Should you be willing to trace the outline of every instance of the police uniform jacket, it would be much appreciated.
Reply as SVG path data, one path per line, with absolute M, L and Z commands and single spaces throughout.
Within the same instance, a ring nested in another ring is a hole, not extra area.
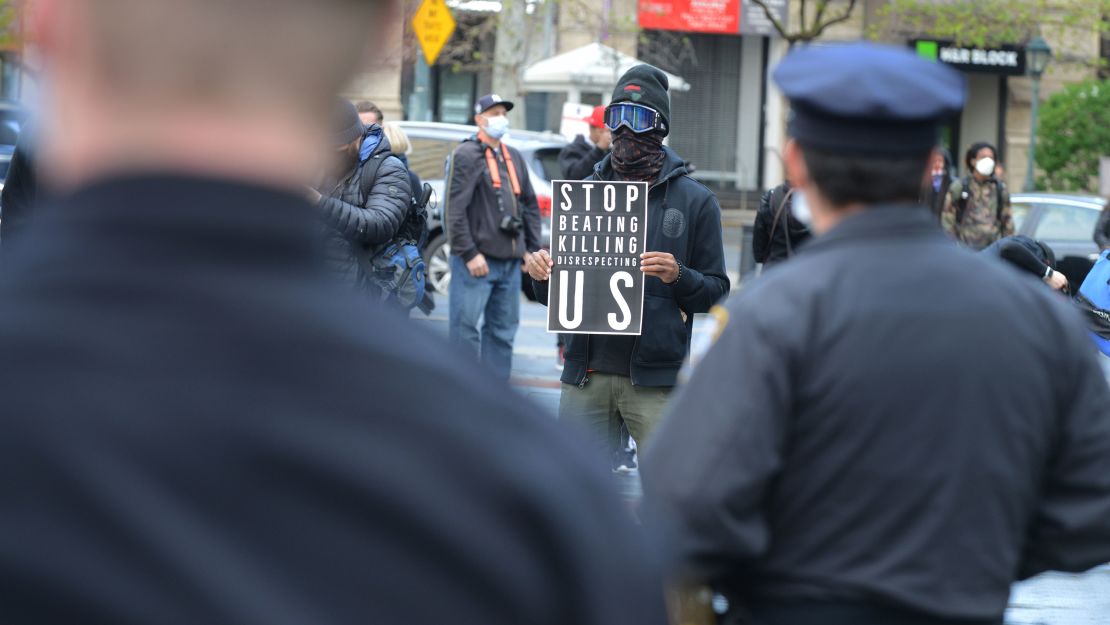
M 1047 570 L 1082 571 L 1110 560 L 1110 395 L 1081 320 L 1063 299 L 1011 269 L 952 246 L 924 209 L 891 207 L 868 210 L 847 219 L 738 295 L 729 305 L 727 329 L 694 373 L 654 438 L 642 465 L 646 509 L 653 526 L 668 540 L 680 571 L 716 585 L 738 603 L 832 601 L 892 605 L 941 618 L 1001 620 L 1012 582 Z

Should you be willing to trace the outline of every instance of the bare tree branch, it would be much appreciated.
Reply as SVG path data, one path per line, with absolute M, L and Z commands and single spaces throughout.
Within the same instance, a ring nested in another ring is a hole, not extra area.
M 830 27 L 837 24 L 848 21 L 851 17 L 854 9 L 857 3 L 857 0 L 849 0 L 849 4 L 843 13 L 839 16 L 829 20 L 822 25 L 819 25 L 812 35 L 811 39 L 817 39 Z
M 830 0 L 819 0 L 815 12 L 815 16 L 813 22 L 813 27 L 818 28 L 822 22 L 825 13 L 830 3 Z M 805 23 L 801 24 L 805 29 Z
M 777 32 L 785 39 L 790 40 L 790 36 L 786 31 L 784 26 L 772 12 L 770 8 L 766 3 L 765 0 L 750 0 L 762 9 L 765 15 Z

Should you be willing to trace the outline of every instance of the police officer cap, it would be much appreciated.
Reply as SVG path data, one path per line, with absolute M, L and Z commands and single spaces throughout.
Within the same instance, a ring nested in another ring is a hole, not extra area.
M 802 145 L 834 152 L 864 154 L 909 154 L 926 152 L 936 144 L 941 123 L 961 111 L 967 98 L 964 76 L 949 67 L 917 56 L 907 49 L 867 43 L 811 45 L 792 51 L 774 71 L 774 80 L 793 106 L 788 131 Z

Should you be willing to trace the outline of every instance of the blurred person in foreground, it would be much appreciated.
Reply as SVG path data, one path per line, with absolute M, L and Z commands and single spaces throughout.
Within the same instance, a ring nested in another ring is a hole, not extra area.
M 642 461 L 645 523 L 661 534 L 679 580 L 710 585 L 729 599 L 728 622 L 767 625 L 999 625 L 1006 609 L 1011 583 L 1049 570 L 1082 571 L 1110 560 L 1110 394 L 1079 315 L 1060 297 L 1002 264 L 953 246 L 918 199 L 940 124 L 962 109 L 967 91 L 961 74 L 898 48 L 861 43 L 796 49 L 776 68 L 773 78 L 793 107 L 786 161 L 789 178 L 807 199 L 816 236 L 792 261 L 743 290 L 728 306 L 728 324 L 673 406 Z
M 504 386 L 480 375 L 441 343 L 333 283 L 319 247 L 320 212 L 304 191 L 326 154 L 333 97 L 366 57 L 367 25 L 392 29 L 400 7 L 362 0 L 38 0 L 29 19 L 49 87 L 40 163 L 59 199 L 42 209 L 0 275 L 0 622 L 15 624 L 281 625 L 395 623 L 661 624 L 661 594 L 635 530 L 579 444 Z

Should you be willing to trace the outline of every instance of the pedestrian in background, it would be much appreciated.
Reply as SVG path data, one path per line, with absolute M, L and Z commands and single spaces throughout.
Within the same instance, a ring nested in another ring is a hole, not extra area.
M 965 155 L 965 164 L 969 173 L 964 178 L 952 182 L 942 214 L 942 225 L 949 234 L 960 242 L 974 250 L 981 250 L 1002 238 L 1014 235 L 1013 213 L 1009 194 L 1004 182 L 995 175 L 998 160 L 996 147 L 988 143 L 981 142 L 972 145 Z
M 400 8 L 389 2 L 362 0 L 36 0 L 26 20 L 47 81 L 35 160 L 55 202 L 41 207 L 0 271 L 0 620 L 4 624 L 280 625 L 393 623 L 663 625 L 664 609 L 650 554 L 583 447 L 511 390 L 445 350 L 440 341 L 333 283 L 319 246 L 320 210 L 304 197 L 320 160 L 333 151 L 334 94 L 365 66 L 366 47 L 399 27 Z
M 447 194 L 444 211 L 451 248 L 451 280 L 449 290 L 449 337 L 491 368 L 498 378 L 510 379 L 513 347 L 519 323 L 522 271 L 520 262 L 541 248 L 541 228 L 538 204 L 525 161 L 519 151 L 501 142 L 509 128 L 508 112 L 514 105 L 496 95 L 486 95 L 475 104 L 475 121 L 479 129 L 477 134 L 463 141 L 449 157 L 446 182 Z
M 360 119 L 364 125 L 368 126 L 379 125 L 384 125 L 384 115 L 380 108 L 373 102 L 364 100 L 357 103 L 356 106 Z
M 934 215 L 938 222 L 941 220 L 953 181 L 952 169 L 953 165 L 950 152 L 946 148 L 937 147 L 931 159 L 930 170 L 923 193 L 923 203 Z
M 1024 273 L 1037 277 L 1055 291 L 1064 291 L 1070 286 L 1067 277 L 1056 269 L 1056 259 L 1054 251 L 1047 243 L 1021 235 L 1015 235 L 995 242 L 983 250 L 980 254 L 1002 260 Z
M 941 123 L 960 112 L 967 90 L 962 74 L 900 48 L 858 43 L 795 48 L 772 74 L 793 110 L 785 156 L 788 177 L 806 198 L 816 237 L 793 260 L 740 292 L 728 306 L 728 324 L 675 402 L 642 461 L 645 522 L 657 530 L 680 581 L 707 584 L 728 597 L 729 623 L 852 625 L 943 625 L 1002 622 L 1012 582 L 1049 570 L 1082 571 L 1110 560 L 1110 394 L 1081 320 L 1066 301 L 1008 268 L 950 244 L 918 199 Z
M 600 163 L 609 152 L 612 138 L 611 132 L 605 127 L 604 118 L 605 106 L 596 106 L 586 121 L 589 127 L 589 136 L 577 135 L 572 142 L 565 146 L 560 153 L 558 159 L 563 176 L 568 180 L 584 180 L 593 174 L 596 166 Z
M 808 226 L 796 217 L 791 209 L 794 194 L 790 182 L 785 182 L 765 192 L 761 197 L 753 228 L 753 255 L 757 263 L 762 263 L 764 270 L 793 256 L 804 243 L 810 239 L 811 234 Z
M 720 207 L 713 193 L 689 177 L 682 158 L 662 142 L 669 133 L 671 112 L 667 75 L 651 65 L 635 65 L 618 80 L 604 120 L 613 137 L 611 152 L 599 165 L 590 180 L 649 182 L 646 253 L 641 255 L 641 270 L 647 276 L 641 336 L 576 334 L 569 335 L 559 408 L 559 419 L 584 425 L 602 458 L 614 447 L 613 434 L 622 419 L 640 450 L 651 439 L 690 347 L 694 314 L 706 312 L 730 291 L 725 265 Z M 546 306 L 550 273 L 554 263 L 547 251 L 540 251 L 527 264 L 537 299 Z
M 412 152 L 412 146 L 409 138 L 402 128 L 394 123 L 386 123 L 382 125 L 384 134 L 390 145 L 392 154 L 405 166 L 408 176 L 411 190 L 414 196 L 419 194 L 423 184 L 419 176 L 411 168 L 408 157 Z
M 317 203 L 330 230 L 327 240 L 328 250 L 338 276 L 346 283 L 370 293 L 376 298 L 381 295 L 379 286 L 367 270 L 370 256 L 396 236 L 408 212 L 412 195 L 407 168 L 392 152 L 392 148 L 381 127 L 376 125 L 365 127 L 361 121 L 354 105 L 344 99 L 337 99 L 334 116 L 333 143 L 336 147 L 331 160 L 330 170 L 319 188 L 310 190 L 310 199 Z

